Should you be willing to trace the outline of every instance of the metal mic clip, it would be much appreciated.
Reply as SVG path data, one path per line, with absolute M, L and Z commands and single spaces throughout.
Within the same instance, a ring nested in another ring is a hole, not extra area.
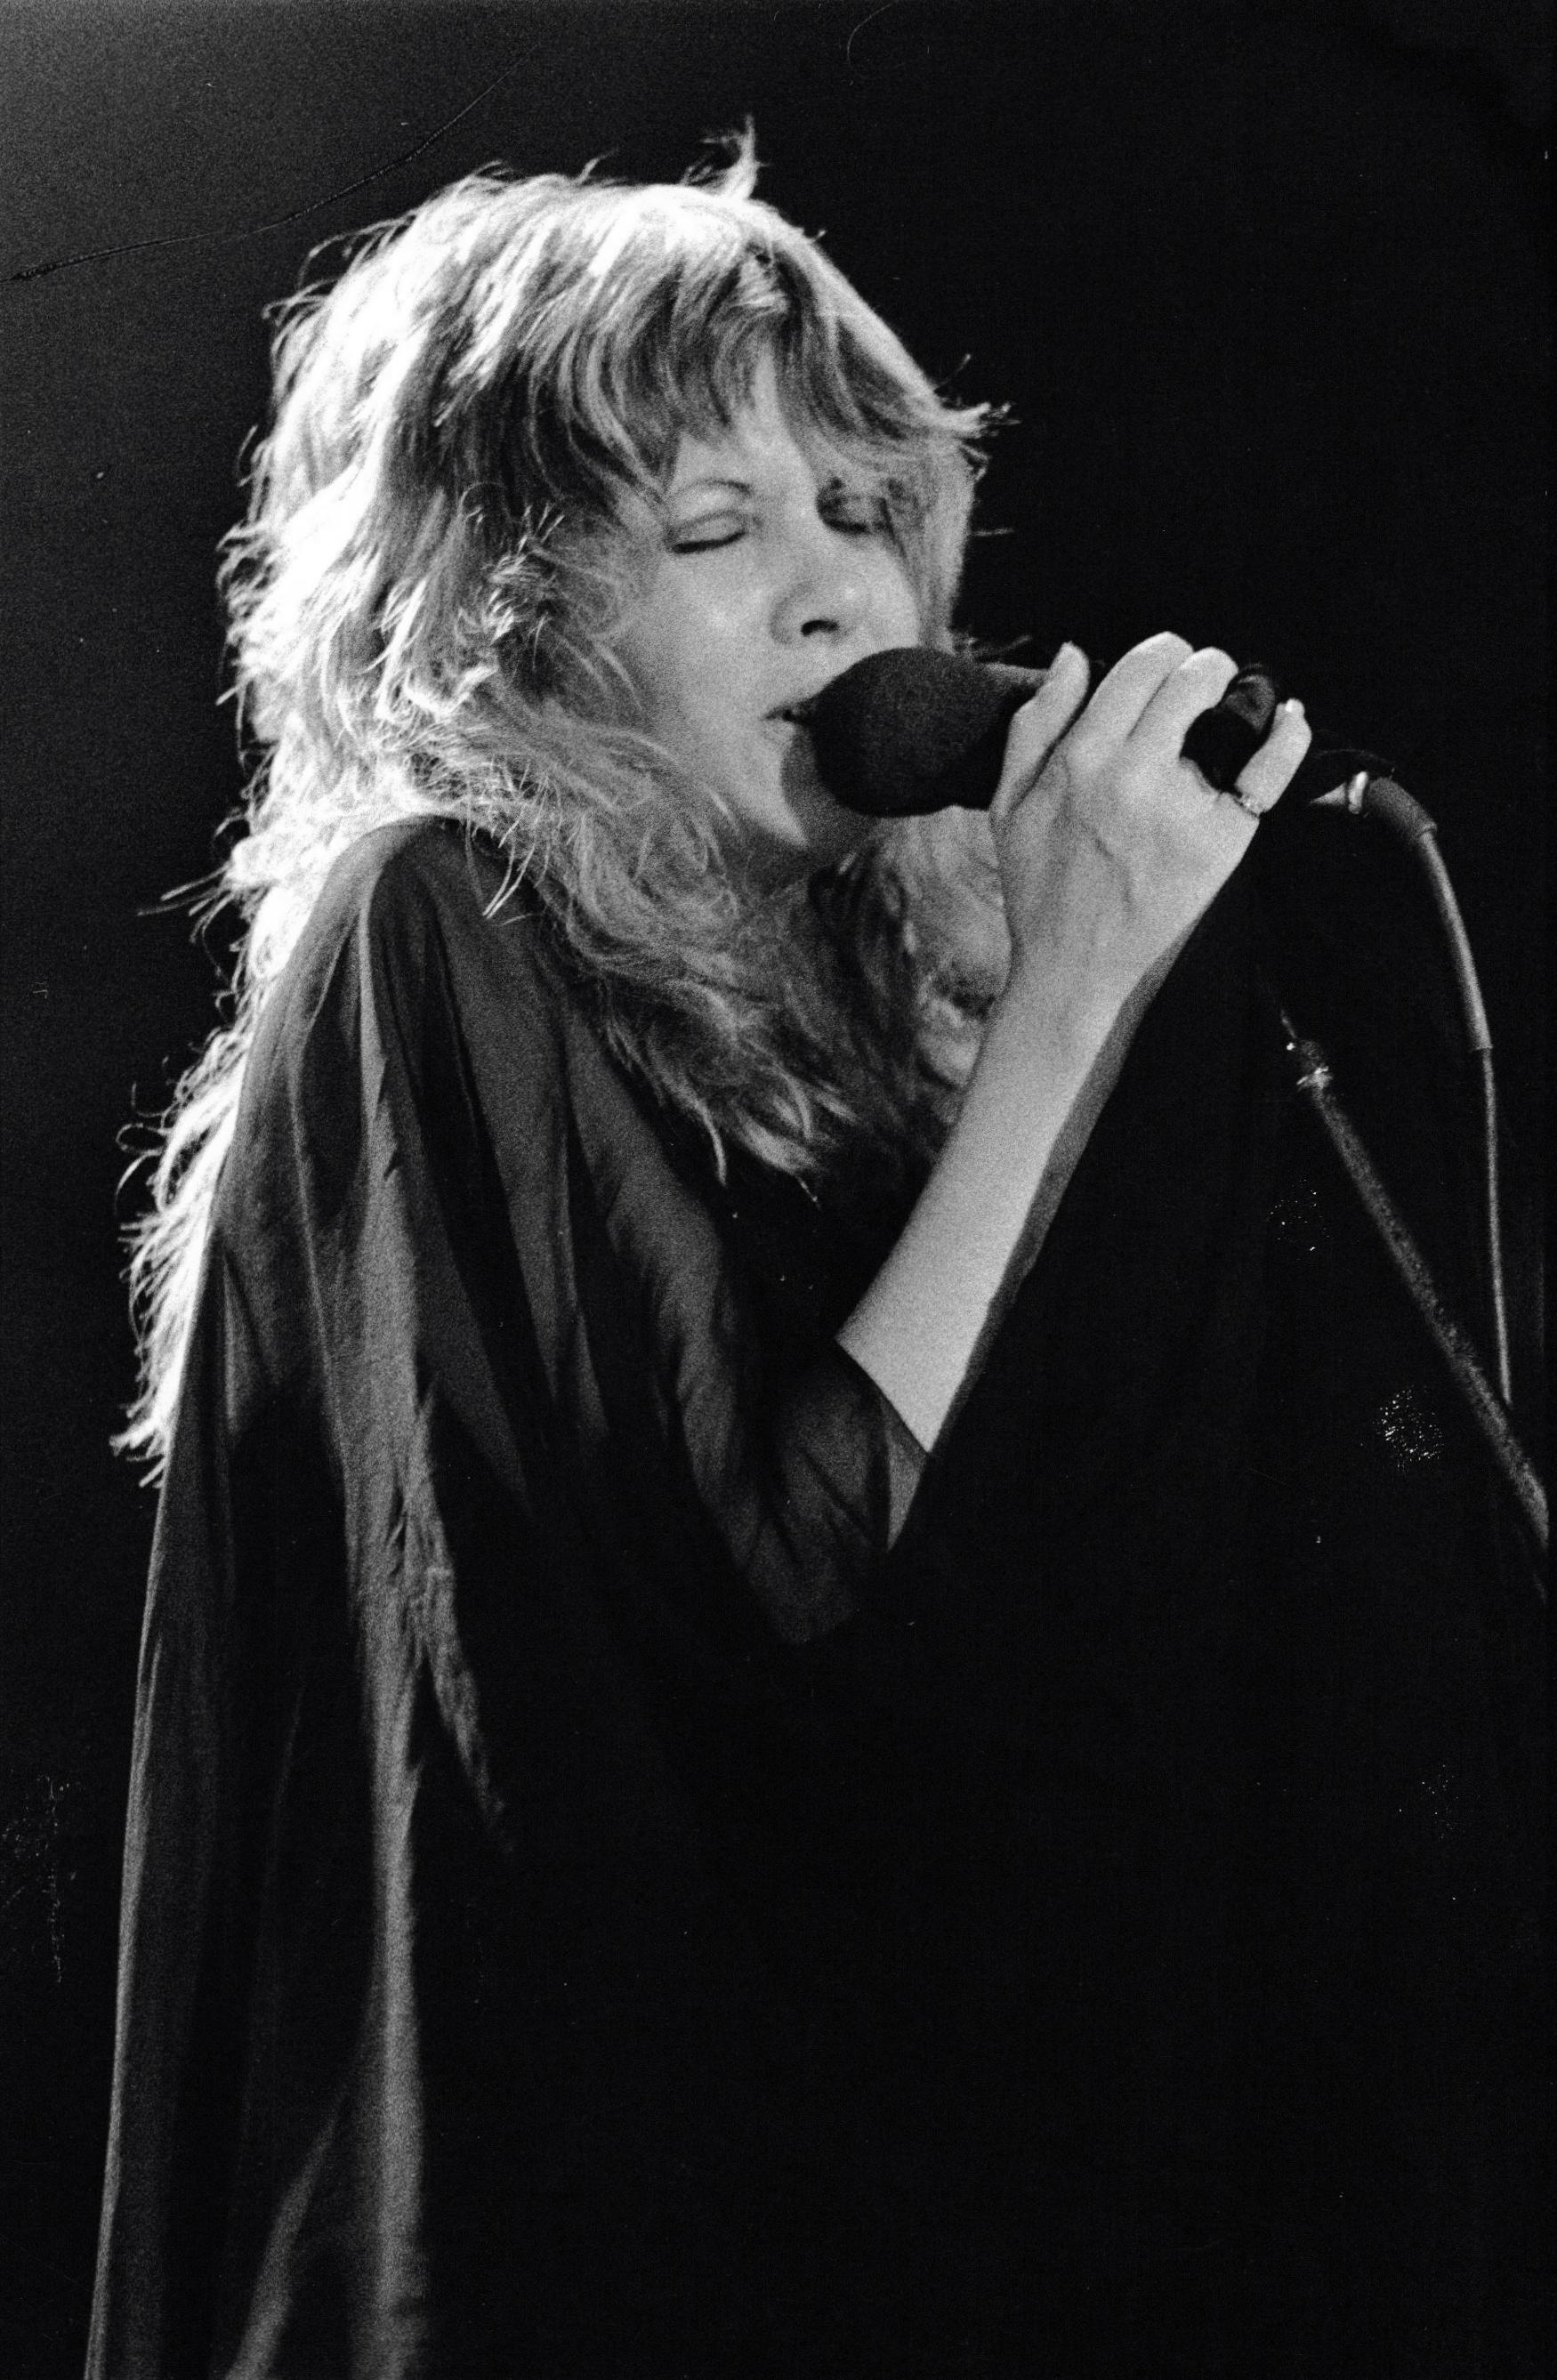
M 1370 781 L 1369 771 L 1358 771 L 1342 785 L 1316 797 L 1310 808 L 1344 808 L 1353 817 L 1360 817 Z

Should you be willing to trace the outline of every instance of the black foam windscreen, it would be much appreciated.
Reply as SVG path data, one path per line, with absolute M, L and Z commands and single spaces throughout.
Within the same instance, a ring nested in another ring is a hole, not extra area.
M 806 719 L 822 783 L 842 805 L 872 816 L 915 815 L 953 807 L 987 808 L 999 781 L 1010 720 L 1043 683 L 1044 673 L 1001 664 L 981 665 L 960 656 L 925 648 L 900 648 L 870 655 L 840 674 L 809 707 Z
M 868 657 L 838 675 L 805 714 L 822 781 L 839 803 L 870 816 L 914 816 L 952 807 L 988 808 L 999 782 L 1011 718 L 1042 686 L 1046 673 L 999 663 L 984 663 L 927 648 L 896 648 Z M 1270 672 L 1255 664 L 1241 670 L 1218 704 L 1192 722 L 1183 750 L 1212 784 L 1227 792 L 1269 731 L 1281 693 Z

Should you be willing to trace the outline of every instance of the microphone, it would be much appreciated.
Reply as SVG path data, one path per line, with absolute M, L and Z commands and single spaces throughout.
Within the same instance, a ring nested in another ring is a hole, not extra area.
M 918 815 L 949 808 L 988 808 L 999 781 L 1010 721 L 1043 683 L 1047 673 L 1004 663 L 981 663 L 934 649 L 907 647 L 873 654 L 845 670 L 798 714 L 811 735 L 820 776 L 835 799 L 856 812 L 881 817 Z M 1240 672 L 1218 704 L 1192 722 L 1182 749 L 1213 785 L 1228 791 L 1269 730 L 1281 694 L 1270 672 L 1253 665 Z M 1288 788 L 1298 803 L 1344 795 L 1354 810 L 1365 804 L 1367 790 L 1356 783 L 1384 769 L 1375 756 L 1316 740 Z

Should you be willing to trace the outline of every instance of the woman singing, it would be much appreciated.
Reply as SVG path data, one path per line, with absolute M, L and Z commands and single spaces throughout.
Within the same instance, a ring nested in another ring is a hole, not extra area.
M 1308 747 L 1291 702 L 1229 796 L 1180 753 L 1235 664 L 1168 634 L 1137 644 L 1096 686 L 1069 645 L 1014 722 L 992 812 L 879 826 L 839 808 L 819 775 L 803 709 L 842 670 L 884 648 L 949 645 L 984 414 L 947 405 L 819 249 L 754 198 L 749 153 L 716 180 L 668 188 L 478 176 L 362 243 L 334 287 L 295 300 L 276 335 L 274 413 L 225 571 L 253 792 L 224 879 L 247 924 L 231 1011 L 180 1095 L 137 1260 L 147 1373 L 129 1442 L 163 1470 L 127 1848 L 116 2079 L 91 2366 L 94 2380 L 886 2375 L 1469 2371 L 1431 2342 L 1483 2336 L 1501 2248 L 1465 2227 L 1497 2161 L 1499 2078 L 1459 2051 L 1525 2004 L 1487 1699 L 1493 1665 L 1470 1594 L 1481 1506 L 1405 1323 L 1381 1319 L 1337 1390 L 1315 1311 L 1382 1303 L 1364 1250 L 1271 1089 L 1252 844 Z M 1405 1394 L 1432 1456 L 1403 1471 L 1367 1417 Z

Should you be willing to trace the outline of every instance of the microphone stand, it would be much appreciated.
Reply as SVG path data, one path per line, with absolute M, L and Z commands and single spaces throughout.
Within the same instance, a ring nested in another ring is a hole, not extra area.
M 1508 1410 L 1511 1386 L 1497 1165 L 1497 1111 L 1490 1030 L 1467 935 L 1438 844 L 1436 823 L 1419 803 L 1391 779 L 1361 771 L 1312 805 L 1377 816 L 1414 851 L 1422 865 L 1446 932 L 1469 1043 L 1481 1078 L 1484 1139 L 1483 1178 L 1489 1286 L 1498 1378 L 1496 1389 L 1488 1378 L 1472 1341 L 1450 1312 L 1404 1219 L 1395 1206 L 1334 1089 L 1332 1069 L 1321 1047 L 1302 1036 L 1278 1001 L 1285 1062 L 1294 1085 L 1315 1113 L 1429 1333 L 1496 1467 L 1509 1489 L 1538 1557 L 1544 1561 L 1549 1543 L 1548 1503 L 1540 1480 L 1514 1432 Z M 1545 1583 L 1536 1571 L 1537 1593 L 1546 1602 Z

